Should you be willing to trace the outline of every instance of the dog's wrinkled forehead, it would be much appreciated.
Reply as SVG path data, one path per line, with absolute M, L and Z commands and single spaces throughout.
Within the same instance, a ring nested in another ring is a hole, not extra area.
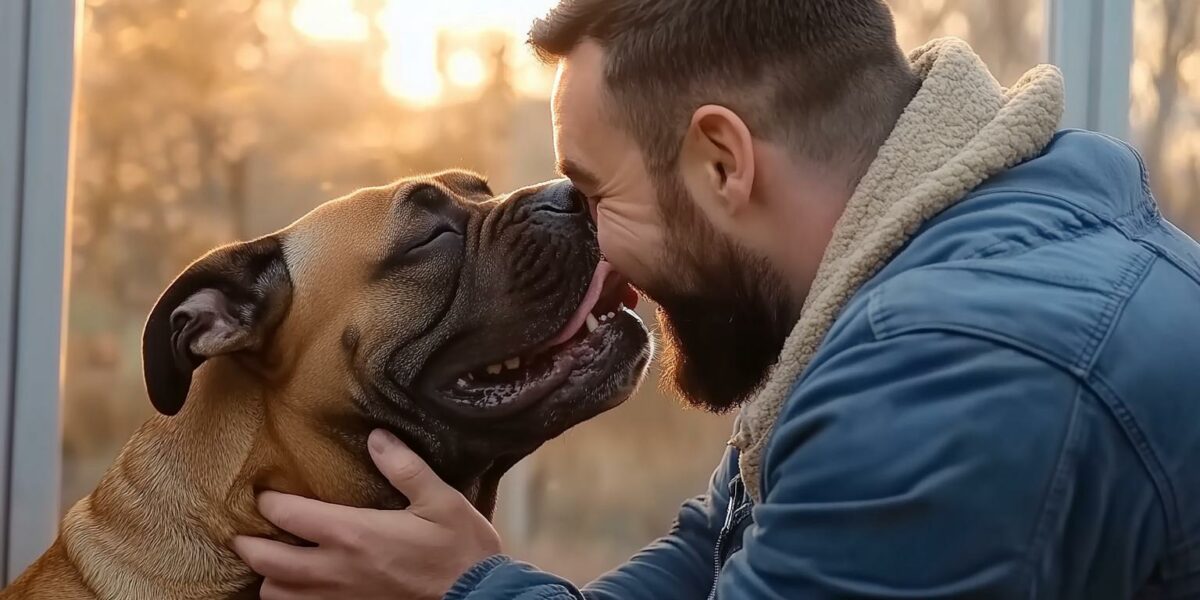
M 403 239 L 408 230 L 415 230 L 428 225 L 425 218 L 430 206 L 417 206 L 426 195 L 421 192 L 434 187 L 438 193 L 439 210 L 483 205 L 492 199 L 492 193 L 484 177 L 465 171 L 448 171 L 426 177 L 403 179 L 385 186 L 361 189 L 349 195 L 326 203 L 293 224 L 281 234 L 285 259 L 299 294 L 310 300 L 308 307 L 316 311 L 327 308 L 319 299 L 308 295 L 329 296 L 332 301 L 345 291 L 362 285 Z

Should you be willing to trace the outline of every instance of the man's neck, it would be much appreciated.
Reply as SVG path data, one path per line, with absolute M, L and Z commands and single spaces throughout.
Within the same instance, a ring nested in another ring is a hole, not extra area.
M 778 171 L 770 183 L 777 191 L 777 196 L 791 199 L 772 207 L 775 213 L 767 226 L 774 228 L 765 239 L 776 240 L 780 243 L 771 250 L 775 263 L 790 286 L 795 306 L 799 309 L 805 302 L 835 228 L 853 192 L 853 185 L 848 174 L 824 162 L 798 160 L 791 163 L 791 168 Z

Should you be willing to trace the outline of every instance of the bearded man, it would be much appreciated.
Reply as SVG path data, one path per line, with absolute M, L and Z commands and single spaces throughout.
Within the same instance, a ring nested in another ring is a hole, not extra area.
M 945 38 L 903 56 L 883 0 L 564 0 L 530 32 L 533 49 L 559 69 L 552 109 L 559 169 L 590 201 L 606 259 L 659 306 L 670 380 L 687 403 L 719 412 L 738 407 L 736 430 L 704 496 L 684 504 L 670 533 L 584 589 L 502 555 L 496 531 L 449 488 L 407 449 L 380 432 L 370 442 L 376 464 L 414 504 L 407 511 L 368 512 L 266 493 L 259 504 L 265 515 L 292 532 L 339 531 L 338 542 L 303 549 L 257 539 L 239 539 L 236 549 L 265 579 L 263 598 L 675 599 L 980 598 L 1200 598 L 1200 247 L 1159 215 L 1139 156 L 1123 142 L 1091 132 L 1056 130 L 1064 104 L 1061 76 L 1052 66 L 1035 67 L 1010 89 L 1000 86 L 965 42 Z

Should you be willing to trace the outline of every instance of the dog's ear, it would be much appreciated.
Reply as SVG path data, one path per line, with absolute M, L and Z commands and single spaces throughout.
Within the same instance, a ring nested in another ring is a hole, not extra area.
M 291 301 L 292 286 L 280 242 L 274 235 L 254 241 L 227 246 L 214 251 L 192 264 L 165 290 L 150 313 L 143 335 L 143 366 L 146 388 L 152 404 L 163 415 L 175 415 L 181 410 L 189 392 L 193 371 L 209 358 L 233 352 L 258 350 L 284 316 Z

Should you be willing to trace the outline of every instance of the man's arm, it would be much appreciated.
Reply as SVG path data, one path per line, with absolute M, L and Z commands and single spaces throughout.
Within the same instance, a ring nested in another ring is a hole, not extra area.
M 685 502 L 670 533 L 644 549 L 627 562 L 578 591 L 564 580 L 527 564 L 513 561 L 503 557 L 494 557 L 478 565 L 461 579 L 446 598 L 456 600 L 525 599 L 648 600 L 671 598 L 705 598 L 710 591 L 713 580 L 713 554 L 715 539 L 722 526 L 728 501 L 728 486 L 737 455 L 731 450 L 726 452 L 710 482 L 708 495 Z
M 755 529 L 746 536 L 743 551 L 731 558 L 720 577 L 719 599 L 944 598 L 1030 598 L 1036 570 L 1053 572 L 1058 566 L 1046 546 L 1063 514 L 1062 484 L 1069 475 L 1072 447 L 1083 434 L 1073 416 L 1087 393 L 1073 377 L 1033 356 L 987 340 L 953 333 L 921 332 L 858 345 L 813 366 L 777 424 L 764 461 L 765 501 L 754 510 Z M 1073 547 L 1072 552 L 1090 552 L 1091 548 Z

